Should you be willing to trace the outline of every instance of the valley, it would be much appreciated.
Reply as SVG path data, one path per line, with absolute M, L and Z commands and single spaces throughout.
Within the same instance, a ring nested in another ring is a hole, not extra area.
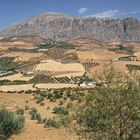
M 96 92 L 96 86 L 98 89 L 98 85 L 106 85 L 108 84 L 104 77 L 105 72 L 110 71 L 110 66 L 113 67 L 114 72 L 124 77 L 130 76 L 130 72 L 135 72 L 140 73 L 140 44 L 130 44 L 104 43 L 88 39 L 78 39 L 62 42 L 58 42 L 53 40 L 49 40 L 39 37 L 28 37 L 25 36 L 21 37 L 11 37 L 0 41 L 0 90 L 0 106 L 14 112 L 19 109 L 24 110 L 25 124 L 25 129 L 20 135 L 13 135 L 11 139 L 16 140 L 54 140 L 75 140 L 79 137 L 73 128 L 78 127 L 75 121 L 75 111 L 84 104 L 88 94 L 91 93 Z M 41 118 L 31 118 L 35 116 L 30 113 L 35 109 Z

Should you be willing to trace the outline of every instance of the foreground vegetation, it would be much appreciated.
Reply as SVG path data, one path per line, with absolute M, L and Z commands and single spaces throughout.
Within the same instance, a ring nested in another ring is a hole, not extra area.
M 97 140 L 134 140 L 140 139 L 140 101 L 140 77 L 134 73 L 131 73 L 129 77 L 125 78 L 115 74 L 112 67 L 109 71 L 105 72 L 104 79 L 101 80 L 106 82 L 103 84 L 97 84 L 95 88 L 83 88 L 79 87 L 75 88 L 50 89 L 46 90 L 39 90 L 32 92 L 32 91 L 28 93 L 33 94 L 34 100 L 37 105 L 45 108 L 46 107 L 46 111 L 49 110 L 51 106 L 46 106 L 46 99 L 48 103 L 54 104 L 54 106 L 51 110 L 55 117 L 51 117 L 43 116 L 39 110 L 35 108 L 30 108 L 30 106 L 26 106 L 25 110 L 28 110 L 31 118 L 31 120 L 35 120 L 46 128 L 47 127 L 51 127 L 58 128 L 62 127 L 71 128 L 76 132 L 80 139 Z M 16 123 L 14 120 L 14 129 L 10 127 L 10 130 L 5 129 L 1 129 L 6 127 L 1 126 L 4 123 L 0 123 L 0 135 L 9 136 L 16 133 L 21 132 L 24 121 L 17 121 L 22 119 L 16 119 Z M 24 114 L 23 110 L 17 110 L 18 117 Z M 0 122 L 3 122 L 4 118 L 2 118 L 0 113 Z M 15 124 L 17 129 L 19 130 L 15 130 Z M 17 118 L 17 114 L 15 117 Z M 11 119 L 7 119 L 7 121 Z
M 23 130 L 25 121 L 23 116 L 19 114 L 17 114 L 17 115 L 12 112 L 9 111 L 4 109 L 1 109 L 0 112 L 0 138 L 3 137 L 5 137 L 7 140 L 11 135 L 16 134 L 20 133 L 22 130 Z
M 73 88 L 55 89 L 51 89 L 47 91 L 37 91 L 37 94 L 34 95 L 37 105 L 43 103 L 45 99 L 50 100 L 50 102 L 54 102 L 59 101 L 59 105 L 53 109 L 53 113 L 59 115 L 59 119 L 55 120 L 51 120 L 49 119 L 45 126 L 49 126 L 48 123 L 53 127 L 66 126 L 74 123 L 74 127 L 76 131 L 79 136 L 85 139 L 99 139 L 104 140 L 102 139 L 113 140 L 125 140 L 140 139 L 140 101 L 140 78 L 137 76 L 132 76 L 127 79 L 120 81 L 121 78 L 119 76 L 118 81 L 112 72 L 106 74 L 106 84 L 97 86 L 94 88 L 79 88 L 71 89 Z

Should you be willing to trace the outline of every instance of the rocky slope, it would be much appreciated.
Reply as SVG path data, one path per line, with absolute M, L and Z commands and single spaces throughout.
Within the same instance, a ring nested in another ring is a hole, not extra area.
M 0 32 L 0 36 L 8 37 L 15 36 L 25 36 L 29 35 L 34 36 L 39 36 L 51 39 L 61 40 L 67 40 L 79 38 L 88 38 L 106 42 L 114 41 L 133 42 L 140 42 L 140 20 L 134 19 L 135 18 L 119 19 L 103 19 L 90 17 L 86 18 L 78 18 L 70 16 L 65 14 L 57 13 L 44 13 L 44 14 L 37 16 L 22 22 L 15 24 L 4 30 Z

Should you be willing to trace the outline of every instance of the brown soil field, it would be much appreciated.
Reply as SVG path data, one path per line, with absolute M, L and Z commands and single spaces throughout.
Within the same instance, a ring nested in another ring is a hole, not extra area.
M 35 86 L 36 88 L 47 89 L 54 88 L 52 89 L 64 88 L 73 87 L 77 87 L 77 85 L 75 84 L 36 84 Z
M 63 64 L 59 62 L 57 62 L 53 60 L 44 60 L 40 62 L 41 63 L 37 65 L 34 69 L 36 71 L 46 71 L 50 72 L 48 71 L 53 72 L 68 72 L 68 75 L 69 76 L 74 76 L 74 75 L 78 76 L 82 76 L 84 74 L 85 70 L 83 66 L 81 66 L 83 65 L 79 63 L 75 63 Z M 62 73 L 62 76 L 67 75 L 67 74 L 65 74 L 63 75 Z M 71 71 L 71 75 L 70 73 Z
M 6 80 L 15 81 L 16 80 L 27 81 L 33 78 L 35 76 L 25 76 L 19 73 L 16 74 L 4 77 L 0 77 L 0 80 Z
M 130 74 L 129 73 L 128 68 L 127 70 L 126 64 L 139 65 L 140 65 L 140 62 L 138 61 L 115 61 L 117 62 L 112 62 L 112 65 L 115 71 L 120 73 L 125 76 L 126 75 Z M 102 75 L 104 70 L 105 70 L 105 65 L 110 65 L 110 62 L 109 62 L 105 64 L 101 64 L 98 66 L 91 68 L 89 74 L 88 72 L 89 76 L 89 77 L 93 78 L 94 75 L 99 74 L 97 75 Z
M 18 48 L 22 49 L 22 48 L 26 49 L 30 49 L 34 48 L 34 44 L 32 43 L 30 43 L 22 41 L 16 41 L 12 42 L 11 41 L 7 42 L 0 42 L 0 48 L 7 50 L 7 49 L 12 48 L 16 48 L 14 47 Z
M 7 92 L 9 91 L 14 92 L 14 91 L 17 92 L 22 90 L 26 91 L 31 90 L 33 91 L 38 89 L 36 88 L 43 89 L 52 89 L 52 88 L 56 89 L 63 88 L 72 87 L 76 87 L 79 85 L 73 84 L 36 84 L 34 89 L 33 84 L 23 84 L 21 85 L 4 85 L 0 86 L 0 91 Z
M 133 53 L 135 54 L 133 55 L 137 56 L 137 58 L 140 62 L 140 52 Z
M 16 62 L 17 61 L 29 61 L 30 59 L 42 57 L 44 54 L 42 53 L 34 53 L 20 52 L 10 52 L 12 53 L 7 53 L 7 54 L 0 56 L 3 57 L 16 57 L 14 61 Z
M 99 42 L 95 40 L 87 39 L 74 39 L 76 40 L 71 40 L 67 42 L 73 45 L 76 45 L 78 49 L 82 49 L 80 48 L 85 49 L 94 49 L 92 50 L 96 49 L 103 50 L 107 50 L 105 49 L 109 46 L 107 44 Z
M 15 92 L 23 90 L 25 91 L 30 90 L 35 90 L 37 89 L 33 88 L 33 84 L 23 84 L 21 85 L 6 85 L 0 86 L 0 91 L 8 92 L 9 91 L 15 91 Z
M 121 54 L 115 54 L 117 53 L 110 51 L 105 51 L 107 50 L 103 51 L 78 51 L 77 54 L 79 59 L 81 60 L 92 59 L 98 61 L 111 61 L 112 59 L 124 56 L 128 56 L 127 55 Z

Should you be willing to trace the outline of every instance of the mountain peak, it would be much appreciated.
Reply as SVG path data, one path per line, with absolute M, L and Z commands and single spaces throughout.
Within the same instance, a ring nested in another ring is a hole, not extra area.
M 105 19 L 92 17 L 84 18 L 77 18 L 63 13 L 47 12 L 24 21 L 11 26 L 5 30 L 1 32 L 0 31 L 0 36 L 4 37 L 21 36 L 39 36 L 50 39 L 54 39 L 59 40 L 61 41 L 74 39 L 79 38 L 87 38 L 105 42 L 109 42 L 111 41 L 118 40 L 124 42 L 140 42 L 140 21 L 136 19 L 132 18 L 124 19 Z
M 42 13 L 42 14 L 38 16 L 68 16 L 69 18 L 70 15 L 63 13 L 51 12 L 44 12 L 46 13 Z

